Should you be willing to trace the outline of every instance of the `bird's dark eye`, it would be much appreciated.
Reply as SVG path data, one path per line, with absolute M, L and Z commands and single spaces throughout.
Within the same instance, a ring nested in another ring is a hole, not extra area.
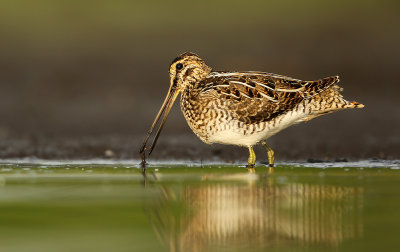
M 182 63 L 178 63 L 176 66 L 176 69 L 179 70 L 183 68 L 183 64 Z

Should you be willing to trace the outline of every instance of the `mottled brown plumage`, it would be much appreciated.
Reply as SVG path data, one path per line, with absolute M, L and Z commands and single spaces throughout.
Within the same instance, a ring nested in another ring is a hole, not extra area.
M 266 145 L 265 140 L 288 126 L 314 118 L 321 115 L 348 108 L 360 108 L 364 106 L 356 102 L 347 102 L 340 93 L 341 89 L 336 83 L 340 82 L 337 75 L 313 81 L 304 81 L 276 74 L 261 72 L 212 72 L 211 68 L 201 59 L 193 53 L 185 53 L 176 58 L 171 64 L 169 73 L 171 82 L 168 94 L 147 136 L 141 149 L 143 160 L 147 141 L 159 118 L 164 113 L 163 120 L 151 147 L 149 154 L 153 149 L 169 111 L 178 94 L 182 93 L 180 103 L 182 111 L 189 125 L 195 134 L 203 141 L 207 143 L 216 143 L 237 145 L 248 147 L 250 152 L 249 167 L 254 167 L 255 157 L 252 146 L 261 142 L 268 152 L 270 166 L 273 167 L 274 157 L 273 151 Z

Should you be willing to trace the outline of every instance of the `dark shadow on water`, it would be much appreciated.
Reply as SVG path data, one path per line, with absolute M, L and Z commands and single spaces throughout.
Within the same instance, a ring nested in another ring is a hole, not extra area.
M 146 213 L 157 237 L 171 251 L 250 251 L 260 251 L 270 248 L 286 249 L 291 248 L 338 248 L 344 241 L 362 237 L 363 231 L 362 217 L 364 190 L 363 186 L 344 186 L 295 182 L 289 182 L 281 183 L 276 177 L 258 177 L 253 174 L 240 174 L 236 175 L 223 175 L 211 178 L 204 177 L 205 181 L 201 183 L 180 186 L 158 183 L 156 174 L 152 180 L 151 189 L 158 191 L 158 196 L 150 201 L 145 200 L 144 204 Z

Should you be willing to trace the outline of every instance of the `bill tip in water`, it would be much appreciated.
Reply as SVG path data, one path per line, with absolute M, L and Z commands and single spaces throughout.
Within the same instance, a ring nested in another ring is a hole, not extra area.
M 142 168 L 146 167 L 147 164 L 146 159 L 146 152 L 145 154 L 146 148 L 144 144 L 140 150 L 141 160 L 142 160 L 141 163 Z
M 143 158 L 141 164 L 142 170 L 146 170 L 145 169 L 147 165 L 147 163 Z

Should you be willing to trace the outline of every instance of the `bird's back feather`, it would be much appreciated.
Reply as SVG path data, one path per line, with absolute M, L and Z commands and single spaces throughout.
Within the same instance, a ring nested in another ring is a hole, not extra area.
M 222 100 L 229 110 L 236 114 L 236 118 L 241 121 L 250 124 L 256 122 L 268 121 L 292 109 L 305 100 L 308 100 L 326 90 L 339 81 L 338 75 L 313 81 L 304 81 L 280 75 L 261 72 L 212 72 L 209 77 L 203 80 L 199 83 L 197 88 L 200 90 L 199 95 L 211 97 Z

